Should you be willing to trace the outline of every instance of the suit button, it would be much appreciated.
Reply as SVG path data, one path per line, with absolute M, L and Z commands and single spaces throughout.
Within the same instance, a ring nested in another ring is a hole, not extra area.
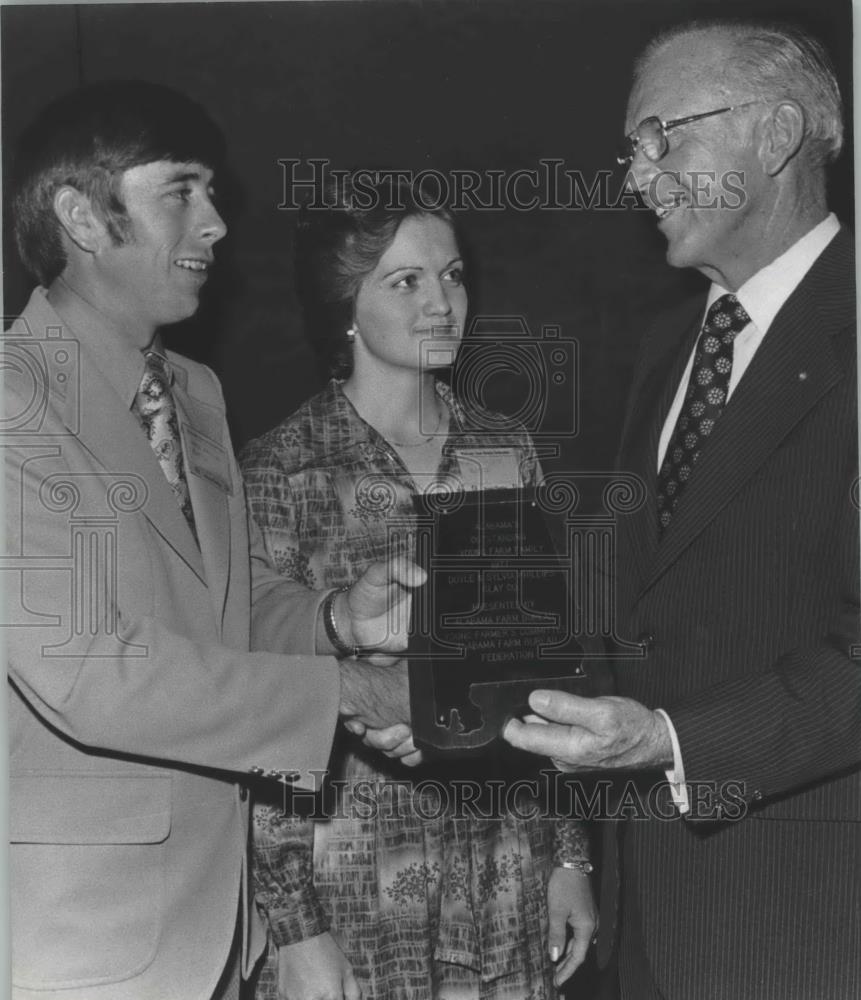
M 636 641 L 643 651 L 646 653 L 650 652 L 654 647 L 655 643 L 655 637 L 653 633 L 649 632 L 641 632 L 638 636 Z
M 285 783 L 294 783 L 299 779 L 300 775 L 298 772 L 288 771 L 270 770 L 266 776 L 270 779 L 276 780 Z

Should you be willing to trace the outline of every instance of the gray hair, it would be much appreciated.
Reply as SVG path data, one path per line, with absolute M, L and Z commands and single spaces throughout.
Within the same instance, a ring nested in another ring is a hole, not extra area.
M 652 40 L 634 64 L 634 77 L 637 81 L 648 63 L 671 43 L 682 37 L 699 34 L 720 33 L 736 44 L 725 69 L 751 89 L 750 95 L 770 100 L 793 99 L 803 108 L 805 115 L 805 135 L 810 161 L 816 166 L 836 160 L 843 145 L 843 119 L 842 102 L 832 62 L 823 44 L 795 25 L 775 23 L 762 23 L 716 19 L 692 21 L 669 29 Z

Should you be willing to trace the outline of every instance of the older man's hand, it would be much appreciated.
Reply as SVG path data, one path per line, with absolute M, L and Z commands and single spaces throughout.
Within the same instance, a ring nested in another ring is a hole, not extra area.
M 563 692 L 538 690 L 529 695 L 529 703 L 536 716 L 527 716 L 525 721 L 511 720 L 503 731 L 503 738 L 517 748 L 550 758 L 556 767 L 565 771 L 591 771 L 613 769 L 673 767 L 673 753 L 668 726 L 660 715 L 631 699 L 618 697 L 585 698 Z
M 413 743 L 412 732 L 408 724 L 400 724 L 384 729 L 373 729 L 365 726 L 357 720 L 351 719 L 345 722 L 345 727 L 355 735 L 361 737 L 364 744 L 370 748 L 382 752 L 385 756 L 399 761 L 406 766 L 413 767 L 423 762 L 422 751 L 417 749 Z
M 408 728 L 410 717 L 409 689 L 406 660 L 400 660 L 391 665 L 384 666 L 350 658 L 340 661 L 341 694 L 339 712 L 344 720 L 355 724 L 362 730 L 387 730 L 391 727 L 400 727 L 400 732 Z

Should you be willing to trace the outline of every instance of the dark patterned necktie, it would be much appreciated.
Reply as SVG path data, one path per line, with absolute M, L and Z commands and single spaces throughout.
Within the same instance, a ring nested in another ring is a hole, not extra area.
M 167 359 L 155 352 L 146 352 L 145 357 L 145 370 L 133 407 L 140 419 L 151 446 L 196 540 L 197 536 L 190 496 L 183 464 L 182 449 L 175 404 L 171 390 L 173 375 Z
M 670 522 L 703 448 L 725 406 L 733 361 L 733 348 L 735 337 L 751 320 L 735 295 L 725 294 L 716 300 L 708 311 L 702 332 L 697 343 L 692 370 L 685 398 L 658 475 L 658 510 L 659 530 L 663 531 Z

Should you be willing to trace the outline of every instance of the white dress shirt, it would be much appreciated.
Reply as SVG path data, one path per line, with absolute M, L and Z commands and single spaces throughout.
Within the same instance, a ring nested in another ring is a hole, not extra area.
M 734 339 L 733 362 L 727 396 L 727 405 L 765 336 L 776 315 L 827 246 L 839 231 L 839 222 L 833 212 L 781 255 L 746 281 L 735 294 L 751 319 Z M 680 744 L 670 717 L 663 709 L 656 709 L 667 723 L 673 748 L 674 767 L 666 772 L 674 803 L 682 814 L 690 811 Z M 657 467 L 659 471 L 685 398 L 696 351 L 694 346 L 678 387 L 660 436 Z M 708 294 L 703 320 L 712 304 L 729 290 L 713 282 Z

